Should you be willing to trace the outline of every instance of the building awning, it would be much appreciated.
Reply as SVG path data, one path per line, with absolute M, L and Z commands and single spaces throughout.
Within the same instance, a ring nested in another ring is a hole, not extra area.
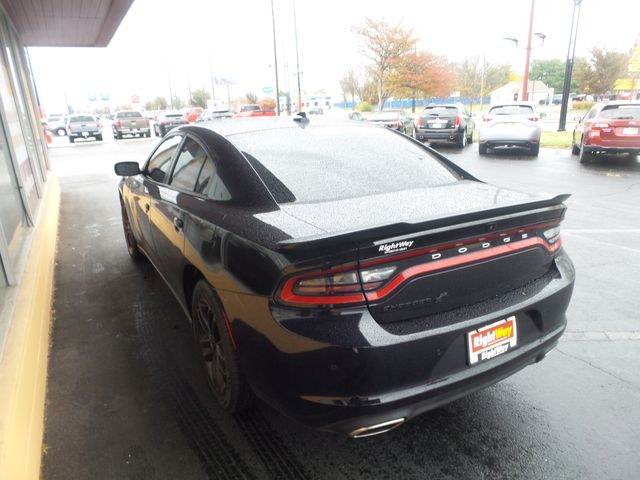
M 106 47 L 109 43 L 134 0 L 0 0 L 1 3 L 25 46 Z

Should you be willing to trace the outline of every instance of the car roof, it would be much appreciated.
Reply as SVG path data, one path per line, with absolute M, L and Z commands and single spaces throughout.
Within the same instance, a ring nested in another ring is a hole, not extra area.
M 514 101 L 510 102 L 504 102 L 493 104 L 490 105 L 491 108 L 495 107 L 506 106 L 525 106 L 534 107 L 534 104 L 530 102 L 520 101 Z
M 174 130 L 175 131 L 191 131 L 197 134 L 199 130 L 204 129 L 211 131 L 226 137 L 248 133 L 261 131 L 290 129 L 316 127 L 345 127 L 345 126 L 357 128 L 385 128 L 364 123 L 347 120 L 319 118 L 307 119 L 303 120 L 298 117 L 254 117 L 255 118 L 244 118 L 224 119 L 214 122 L 205 122 L 194 125 L 185 125 Z M 294 121 L 294 118 L 298 118 L 300 121 Z
M 601 103 L 602 107 L 608 106 L 611 105 L 615 106 L 620 105 L 629 105 L 640 106 L 640 101 L 620 100 L 616 100 L 614 101 L 610 101 L 606 103 Z

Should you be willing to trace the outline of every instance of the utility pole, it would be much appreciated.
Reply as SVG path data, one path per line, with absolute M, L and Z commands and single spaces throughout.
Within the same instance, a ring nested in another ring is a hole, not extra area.
M 296 60 L 297 87 L 298 89 L 297 112 L 300 112 L 302 108 L 301 95 L 300 71 L 299 60 L 298 42 L 297 27 L 296 4 L 296 0 L 293 0 L 294 27 L 295 42 Z
M 214 79 L 212 71 L 211 53 L 209 50 L 209 68 L 210 78 L 212 93 L 212 104 L 214 107 L 216 103 L 215 92 Z
M 531 0 L 531 8 L 530 15 L 529 28 L 526 51 L 525 68 L 523 77 L 522 96 L 521 101 L 528 101 L 528 88 L 529 72 L 530 60 L 532 36 L 535 0 Z
M 170 102 L 171 110 L 173 110 L 174 109 L 173 96 L 171 84 L 171 80 L 170 75 L 168 61 L 165 62 L 165 63 L 167 71 L 167 75 L 169 91 L 170 95 Z
M 272 25 L 273 35 L 274 61 L 275 78 L 276 96 L 276 111 L 278 116 L 280 116 L 280 109 L 279 84 L 278 73 L 277 52 L 276 35 L 275 18 L 273 0 L 271 0 Z
M 566 131 L 566 120 L 573 67 L 575 56 L 575 50 L 576 46 L 579 20 L 581 3 L 582 0 L 574 0 L 574 5 L 571 23 L 571 27 L 567 57 L 565 71 L 565 75 L 563 87 L 563 93 L 558 131 Z

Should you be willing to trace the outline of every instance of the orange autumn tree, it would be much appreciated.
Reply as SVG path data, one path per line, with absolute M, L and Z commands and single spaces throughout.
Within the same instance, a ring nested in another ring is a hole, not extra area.
M 455 78 L 453 71 L 446 58 L 427 51 L 405 53 L 402 57 L 395 58 L 392 73 L 389 78 L 388 85 L 395 96 L 409 98 L 418 96 L 423 97 L 448 97 L 451 92 Z

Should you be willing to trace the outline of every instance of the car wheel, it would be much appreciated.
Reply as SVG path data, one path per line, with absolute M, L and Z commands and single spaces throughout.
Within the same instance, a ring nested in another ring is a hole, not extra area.
M 204 280 L 199 280 L 193 291 L 191 310 L 194 336 L 199 349 L 209 385 L 216 399 L 225 410 L 232 414 L 239 413 L 247 407 L 249 402 L 249 389 L 239 367 L 235 348 L 223 309 L 212 287 Z
M 485 144 L 479 144 L 479 154 L 481 155 L 485 155 L 487 152 L 487 145 Z
M 458 138 L 456 144 L 458 148 L 463 149 L 467 144 L 467 135 L 466 128 Z
M 71 136 L 69 138 L 69 142 L 71 143 L 75 143 L 75 138 Z
M 140 261 L 144 259 L 144 256 L 138 247 L 138 245 L 125 208 L 123 204 L 121 205 L 122 222 L 125 236 L 125 240 L 128 252 L 131 258 L 135 261 Z
M 580 149 L 579 156 L 579 160 L 581 164 L 591 163 L 593 159 L 593 154 L 585 149 L 584 144 L 582 144 Z
M 66 134 L 66 130 L 64 128 L 60 128 L 56 131 L 56 135 L 59 136 L 65 136 Z
M 160 137 L 164 137 L 166 134 L 165 128 L 161 126 L 159 128 L 159 135 Z
M 573 143 L 572 144 L 572 154 L 575 155 L 579 155 L 580 153 L 580 147 L 579 147 Z
M 540 147 L 539 143 L 531 147 L 530 148 L 530 154 L 535 157 L 536 157 L 539 155 L 539 151 Z
M 468 138 L 467 136 L 467 144 L 473 144 L 473 140 L 474 132 L 473 130 Z
M 117 132 L 115 137 L 117 140 L 121 140 L 123 137 L 122 133 L 118 132 Z
M 103 139 L 102 135 L 96 135 L 95 137 L 96 141 L 102 141 Z

